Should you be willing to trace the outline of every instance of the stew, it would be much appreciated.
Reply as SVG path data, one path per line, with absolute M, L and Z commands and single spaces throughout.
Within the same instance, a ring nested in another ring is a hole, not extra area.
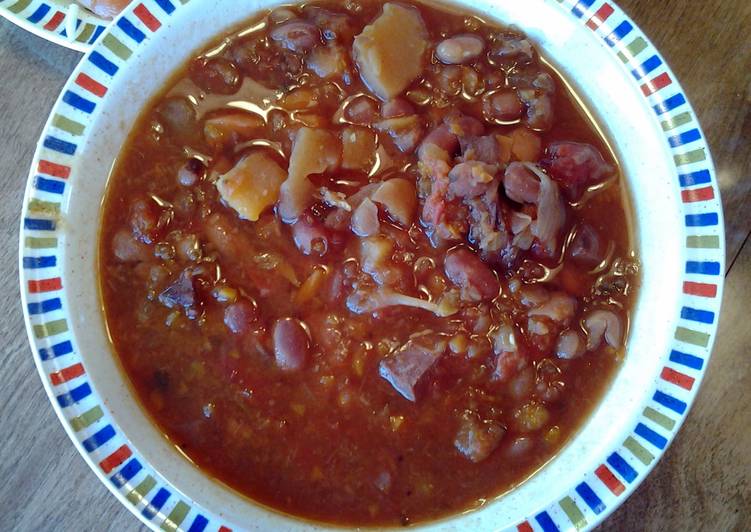
M 260 15 L 194 57 L 150 104 L 133 130 L 111 175 L 104 204 L 100 248 L 100 272 L 105 314 L 114 348 L 145 410 L 178 448 L 209 474 L 252 499 L 297 516 L 346 525 L 407 525 L 474 508 L 521 482 L 553 456 L 576 432 L 600 397 L 623 357 L 638 275 L 625 183 L 613 154 L 568 87 L 523 34 L 468 13 L 421 5 L 350 0 L 280 7 Z

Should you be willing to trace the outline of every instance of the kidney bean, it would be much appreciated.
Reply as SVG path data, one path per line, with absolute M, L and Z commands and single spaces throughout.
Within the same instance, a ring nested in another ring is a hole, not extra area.
M 274 324 L 273 333 L 273 341 L 275 358 L 277 366 L 284 371 L 292 371 L 301 369 L 305 364 L 309 355 L 310 348 L 308 335 L 300 321 L 293 318 L 284 318 L 279 320 Z
M 500 289 L 500 284 L 494 272 L 474 253 L 465 248 L 460 247 L 449 251 L 445 260 L 444 267 L 446 274 L 452 282 L 462 289 L 462 297 L 477 301 L 494 299 L 498 294 Z
M 436 49 L 436 56 L 438 60 L 445 64 L 459 64 L 471 61 L 478 57 L 482 52 L 485 46 L 483 39 L 478 36 L 469 34 L 464 34 L 448 38 L 439 43 Z

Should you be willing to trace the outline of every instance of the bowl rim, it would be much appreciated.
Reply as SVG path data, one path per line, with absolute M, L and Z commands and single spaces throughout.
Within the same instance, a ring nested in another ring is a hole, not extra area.
M 44 39 L 64 47 L 85 53 L 91 48 L 112 21 L 105 20 L 75 3 L 75 0 L 0 0 L 0 15 L 12 23 Z
M 587 530 L 599 524 L 636 489 L 671 443 L 696 396 L 715 342 L 724 281 L 725 249 L 723 215 L 713 161 L 695 113 L 673 73 L 661 55 L 628 16 L 610 0 L 544 0 L 558 6 L 605 43 L 631 73 L 661 125 L 678 176 L 686 235 L 680 316 L 674 336 L 675 341 L 660 374 L 655 394 L 637 407 L 641 412 L 633 429 L 603 463 L 596 465 L 582 482 L 571 480 L 569 494 L 552 502 L 536 515 L 519 516 L 518 530 Z M 107 93 L 107 82 L 100 82 L 102 72 L 110 82 L 135 49 L 142 45 L 185 3 L 171 0 L 144 0 L 131 3 L 106 30 L 72 73 L 52 111 L 38 143 L 28 177 L 21 220 L 19 247 L 19 276 L 25 323 L 33 357 L 46 391 L 65 430 L 91 468 L 119 500 L 148 527 L 194 530 L 223 528 L 218 511 L 200 508 L 181 497 L 179 489 L 165 482 L 152 483 L 149 493 L 157 493 L 151 501 L 157 511 L 147 513 L 137 504 L 146 496 L 127 482 L 142 469 L 151 469 L 111 419 L 106 406 L 90 385 L 79 355 L 73 351 L 65 317 L 47 322 L 46 316 L 60 310 L 61 299 L 54 296 L 64 293 L 62 266 L 57 264 L 59 224 L 55 222 L 76 149 L 76 141 L 86 126 L 66 117 L 62 102 L 90 113 Z M 95 398 L 97 406 L 81 413 L 74 408 L 84 397 Z M 82 428 L 102 419 L 106 422 L 96 433 L 81 435 Z

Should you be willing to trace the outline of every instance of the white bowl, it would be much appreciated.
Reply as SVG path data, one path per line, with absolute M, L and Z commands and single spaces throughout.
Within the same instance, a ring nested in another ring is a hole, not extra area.
M 460 0 L 490 17 L 523 28 L 582 97 L 614 145 L 632 193 L 642 270 L 642 284 L 634 312 L 626 359 L 595 411 L 565 448 L 529 480 L 478 510 L 421 526 L 445 530 L 482 530 L 520 527 L 543 530 L 591 528 L 614 510 L 645 477 L 674 436 L 696 394 L 715 337 L 724 270 L 724 242 L 721 207 L 711 159 L 695 115 L 671 71 L 636 26 L 609 2 L 585 0 Z M 192 530 L 220 528 L 294 530 L 318 526 L 263 508 L 207 477 L 169 444 L 138 406 L 111 352 L 96 288 L 96 253 L 101 202 L 111 167 L 144 105 L 199 47 L 276 1 L 216 0 L 207 11 L 205 3 L 147 0 L 132 4 L 86 56 L 71 77 L 51 115 L 37 149 L 26 192 L 21 239 L 21 290 L 34 357 L 54 408 L 79 451 L 110 490 L 148 526 Z

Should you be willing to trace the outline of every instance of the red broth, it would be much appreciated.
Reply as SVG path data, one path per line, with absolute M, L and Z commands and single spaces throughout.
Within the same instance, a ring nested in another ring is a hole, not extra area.
M 523 35 L 459 11 L 367 1 L 283 7 L 258 15 L 244 27 L 197 54 L 148 106 L 124 147 L 109 182 L 103 212 L 99 261 L 104 310 L 114 349 L 142 405 L 166 436 L 205 472 L 252 499 L 295 516 L 344 525 L 407 525 L 475 508 L 521 482 L 558 452 L 587 418 L 622 360 L 638 276 L 627 196 L 617 160 L 573 96 Z

